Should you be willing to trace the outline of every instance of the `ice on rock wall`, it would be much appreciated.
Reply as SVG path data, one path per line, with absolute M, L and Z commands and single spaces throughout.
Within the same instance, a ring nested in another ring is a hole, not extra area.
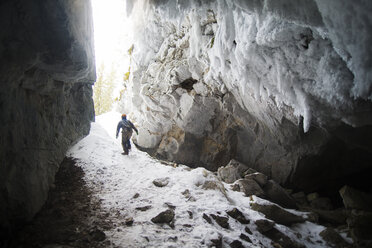
M 175 123 L 189 132 L 200 135 L 209 128 L 207 123 L 213 116 L 213 112 L 219 107 L 214 103 L 208 107 L 199 97 L 222 95 L 231 91 L 239 105 L 273 131 L 284 117 L 297 125 L 303 122 L 303 128 L 306 133 L 312 125 L 329 126 L 342 122 L 355 126 L 372 123 L 370 109 L 365 107 L 363 101 L 372 98 L 371 61 L 372 49 L 370 45 L 372 40 L 370 11 L 372 4 L 364 1 L 289 1 L 285 0 L 247 1 L 242 0 L 190 1 L 151 1 L 140 0 L 132 2 L 129 13 L 135 25 L 132 76 L 123 101 L 124 110 L 131 111 L 139 126 L 150 134 L 138 137 L 138 143 L 145 147 L 153 147 L 161 141 L 161 136 L 170 131 Z M 188 78 L 197 81 L 188 92 L 179 85 Z M 358 108 L 364 109 L 362 113 Z

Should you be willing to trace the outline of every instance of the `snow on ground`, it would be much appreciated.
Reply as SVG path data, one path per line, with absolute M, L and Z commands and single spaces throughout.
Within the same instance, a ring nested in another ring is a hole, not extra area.
M 92 123 L 90 135 L 82 140 L 70 149 L 67 155 L 76 158 L 84 171 L 87 185 L 92 188 L 102 202 L 102 207 L 114 224 L 114 229 L 104 232 L 115 247 L 208 247 L 213 239 L 217 239 L 219 235 L 223 237 L 223 243 L 229 244 L 243 233 L 250 237 L 254 245 L 242 241 L 247 247 L 270 247 L 270 240 L 261 235 L 255 228 L 254 220 L 265 218 L 261 214 L 250 209 L 250 203 L 258 201 L 263 203 L 264 199 L 244 197 L 243 193 L 231 191 L 229 185 L 219 181 L 213 173 L 201 168 L 191 169 L 185 165 L 172 166 L 166 165 L 152 158 L 147 154 L 138 150 L 133 146 L 129 156 L 122 155 L 120 139 L 115 139 L 116 126 L 121 114 L 112 112 L 96 117 L 96 123 Z M 292 229 L 276 224 L 277 228 L 292 238 L 304 244 L 308 247 L 328 247 L 323 243 L 316 243 L 321 239 L 318 234 L 324 227 L 307 222 L 296 226 Z M 248 225 L 243 225 L 231 218 L 229 219 L 230 229 L 225 229 L 219 226 L 214 221 L 210 224 L 202 218 L 203 214 L 216 214 L 227 216 L 226 211 L 237 207 L 251 221 Z M 175 205 L 175 219 L 173 228 L 167 225 L 154 224 L 151 219 L 164 210 L 168 209 L 168 205 Z M 164 187 L 157 187 L 152 183 L 154 179 L 169 177 L 169 184 Z M 205 181 L 216 181 L 219 189 L 206 190 L 201 188 Z M 135 220 L 132 226 L 124 225 L 127 217 L 131 217 Z M 251 236 L 243 231 L 246 226 L 253 232 Z M 136 210 L 135 208 L 151 206 L 147 211 Z M 312 242 L 305 241 L 305 237 L 309 237 Z M 190 194 L 181 194 L 189 189 Z M 302 236 L 300 241 L 298 233 Z M 138 198 L 133 196 L 138 193 Z

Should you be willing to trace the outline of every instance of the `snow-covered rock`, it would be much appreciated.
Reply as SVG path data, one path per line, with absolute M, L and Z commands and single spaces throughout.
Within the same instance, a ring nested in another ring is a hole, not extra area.
M 346 125 L 357 127 L 372 124 L 372 83 L 370 70 L 372 53 L 370 45 L 372 20 L 369 14 L 372 4 L 365 2 L 335 1 L 296 1 L 280 0 L 252 1 L 235 0 L 195 1 L 145 1 L 137 0 L 127 7 L 135 26 L 134 49 L 132 55 L 131 77 L 124 95 L 121 110 L 130 114 L 140 128 L 140 134 L 136 139 L 136 143 L 159 157 L 196 166 L 201 165 L 213 170 L 235 158 L 273 178 L 280 183 L 288 183 L 303 189 L 312 190 L 328 181 L 330 177 L 343 178 L 348 172 L 328 167 L 331 161 L 337 160 L 337 153 L 349 154 L 351 149 L 346 145 L 348 132 L 362 136 L 367 134 L 371 128 L 344 129 Z M 364 151 L 372 162 L 370 146 L 355 138 L 354 143 Z M 366 168 L 362 166 L 354 171 L 361 171 Z M 329 152 L 329 147 L 334 147 L 335 152 Z M 318 156 L 328 157 L 321 161 Z

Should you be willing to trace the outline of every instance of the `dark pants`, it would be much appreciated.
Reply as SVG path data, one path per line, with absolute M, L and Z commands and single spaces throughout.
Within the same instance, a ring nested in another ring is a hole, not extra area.
M 130 139 L 132 135 L 132 130 L 123 130 L 122 133 L 122 146 L 125 154 L 128 154 L 129 153 L 129 149 L 131 149 Z

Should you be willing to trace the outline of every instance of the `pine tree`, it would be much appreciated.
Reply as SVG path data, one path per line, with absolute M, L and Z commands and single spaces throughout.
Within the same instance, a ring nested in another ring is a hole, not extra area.
M 96 116 L 102 114 L 111 110 L 114 101 L 113 98 L 114 83 L 115 77 L 116 72 L 112 66 L 111 69 L 108 73 L 103 63 L 101 63 L 98 69 L 97 74 L 97 80 L 94 85 L 93 88 L 93 97 Z

